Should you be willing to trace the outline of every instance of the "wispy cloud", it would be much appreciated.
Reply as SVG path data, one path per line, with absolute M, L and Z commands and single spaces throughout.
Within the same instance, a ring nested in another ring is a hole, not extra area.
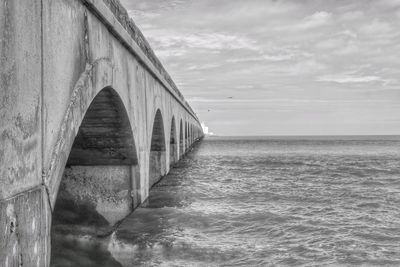
M 250 1 L 234 0 L 122 0 L 135 21 L 139 25 L 165 66 L 200 116 L 219 134 L 234 133 L 243 134 L 255 130 L 265 133 L 304 133 L 315 134 L 325 131 L 337 132 L 344 117 L 348 122 L 342 124 L 343 131 L 350 130 L 349 121 L 367 133 L 378 133 L 373 121 L 388 121 L 387 129 L 397 129 L 400 134 L 400 125 L 394 126 L 394 122 L 400 120 L 400 105 L 393 105 L 397 100 L 400 104 L 400 60 L 397 55 L 400 50 L 400 0 L 350 0 L 346 1 L 328 0 L 254 0 Z M 247 127 L 238 127 L 237 121 L 247 121 Z
M 298 28 L 304 29 L 308 29 L 318 27 L 323 26 L 330 22 L 332 17 L 332 14 L 324 11 L 318 11 L 320 12 L 316 12 L 313 14 L 304 18 L 298 25 Z
M 317 81 L 327 82 L 346 83 L 367 83 L 379 81 L 382 81 L 382 78 L 377 76 L 361 76 L 341 75 L 334 75 L 332 76 L 328 75 L 326 76 L 322 76 L 317 79 Z
M 157 47 L 166 48 L 180 47 L 196 49 L 198 48 L 202 49 L 219 50 L 231 49 L 232 50 L 245 49 L 257 51 L 260 49 L 257 45 L 255 40 L 252 40 L 243 36 L 233 35 L 221 33 L 189 33 L 185 34 L 178 32 L 165 32 L 157 30 L 152 31 L 148 31 L 148 36 L 153 39 Z

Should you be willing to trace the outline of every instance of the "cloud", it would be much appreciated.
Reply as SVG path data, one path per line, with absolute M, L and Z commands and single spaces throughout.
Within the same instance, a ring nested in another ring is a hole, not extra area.
M 352 120 L 363 125 L 363 130 L 376 131 L 372 119 L 400 120 L 400 105 L 392 105 L 396 101 L 400 102 L 400 59 L 396 56 L 400 50 L 400 2 L 396 0 L 348 0 L 344 1 L 330 0 L 279 0 L 275 1 L 269 0 L 122 0 L 174 80 L 178 83 L 181 90 L 201 118 L 210 123 L 217 133 L 242 133 L 250 128 L 263 132 L 286 133 L 335 131 L 341 124 L 341 118 L 350 116 Z M 248 128 L 240 129 L 233 122 L 249 120 Z M 308 122 L 313 117 L 313 127 L 300 127 Z M 400 133 L 400 126 L 387 125 Z M 222 113 L 208 113 L 207 109 L 218 110 Z M 256 120 L 254 114 L 263 119 L 265 123 Z M 221 126 L 222 120 L 231 122 Z M 349 129 L 348 125 L 342 125 L 344 129 Z M 287 110 L 280 113 L 273 110 Z M 312 114 L 321 114 L 317 118 Z
M 353 11 L 345 12 L 344 14 L 340 15 L 340 18 L 345 22 L 350 22 L 361 19 L 364 17 L 364 12 L 360 10 L 355 10 Z
M 195 49 L 198 48 L 202 49 L 219 50 L 223 50 L 228 49 L 232 50 L 245 49 L 257 51 L 259 50 L 255 40 L 252 40 L 243 36 L 234 35 L 230 34 L 218 33 L 188 33 L 172 32 L 168 31 L 166 32 L 158 30 L 154 31 L 149 31 L 148 34 L 149 38 L 153 39 L 157 47 L 168 48 L 179 47 Z
M 176 57 L 180 57 L 185 55 L 188 51 L 188 50 L 180 48 L 176 48 L 174 49 L 170 48 L 168 49 L 157 49 L 155 52 L 157 56 L 163 58 Z
M 367 22 L 362 26 L 360 30 L 363 34 L 376 36 L 377 35 L 387 34 L 392 32 L 393 31 L 393 27 L 387 22 L 382 21 L 379 19 L 374 19 L 372 22 L 370 21 Z
M 323 63 L 321 63 L 314 59 L 310 59 L 306 60 L 301 60 L 294 64 L 285 68 L 281 68 L 282 71 L 288 74 L 293 75 L 305 75 L 315 73 L 317 73 L 327 68 L 326 67 Z
M 232 58 L 231 58 L 226 61 L 230 63 L 257 62 L 263 62 L 267 61 L 274 62 L 285 61 L 289 60 L 293 58 L 293 55 L 287 54 L 276 54 L 278 55 L 270 54 L 265 54 L 263 55 L 257 55 L 248 57 Z
M 323 11 L 318 11 L 320 12 L 316 12 L 313 14 L 304 18 L 304 20 L 300 23 L 298 27 L 304 29 L 308 29 L 322 26 L 326 24 L 331 21 L 332 15 L 333 14 Z
M 383 81 L 381 77 L 371 75 L 367 76 L 361 76 L 341 75 L 336 75 L 330 76 L 332 75 L 325 75 L 327 76 L 322 76 L 317 79 L 317 81 L 323 82 L 327 82 L 346 83 L 368 83 L 372 82 Z
M 186 69 L 191 70 L 203 70 L 214 69 L 221 66 L 221 64 L 215 64 L 209 63 L 211 64 L 197 65 L 191 65 Z

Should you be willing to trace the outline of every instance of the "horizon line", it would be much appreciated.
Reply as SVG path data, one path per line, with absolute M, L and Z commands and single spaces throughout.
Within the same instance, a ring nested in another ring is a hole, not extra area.
M 331 137 L 335 136 L 348 137 L 354 137 L 358 136 L 362 137 L 377 136 L 395 136 L 400 137 L 400 134 L 307 134 L 279 135 L 221 135 L 216 134 L 212 135 L 205 135 L 205 137 Z

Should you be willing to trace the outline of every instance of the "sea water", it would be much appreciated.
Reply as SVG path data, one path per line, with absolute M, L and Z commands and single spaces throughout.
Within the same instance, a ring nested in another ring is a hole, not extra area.
M 147 203 L 133 212 L 109 237 L 101 239 L 86 236 L 67 242 L 65 253 L 55 266 L 172 266 L 389 266 L 400 266 L 400 138 L 391 136 L 332 137 L 263 137 L 209 138 L 201 142 L 162 179 L 151 191 Z

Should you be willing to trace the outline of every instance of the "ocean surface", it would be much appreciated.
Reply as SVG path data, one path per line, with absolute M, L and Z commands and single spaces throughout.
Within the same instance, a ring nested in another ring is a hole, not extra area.
M 283 266 L 400 266 L 400 137 L 385 136 L 351 137 L 334 137 L 278 137 L 228 138 L 218 137 L 205 139 L 171 170 L 170 174 L 152 189 L 148 202 L 128 217 L 111 236 L 101 239 L 87 236 L 67 241 L 64 256 L 74 266 Z M 59 262 L 68 262 L 64 259 Z

